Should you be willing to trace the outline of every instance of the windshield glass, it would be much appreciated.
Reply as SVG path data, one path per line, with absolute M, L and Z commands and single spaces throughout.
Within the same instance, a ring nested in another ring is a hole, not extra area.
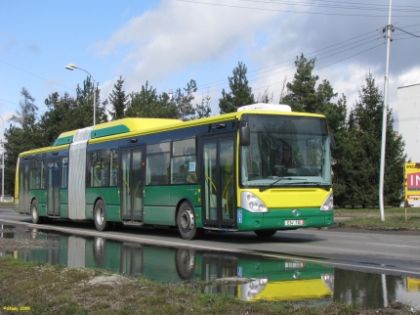
M 250 128 L 250 146 L 241 146 L 241 182 L 243 186 L 274 187 L 278 186 L 309 185 L 331 185 L 330 150 L 330 142 L 325 119 L 308 117 L 271 115 L 244 115 L 242 119 L 247 121 Z

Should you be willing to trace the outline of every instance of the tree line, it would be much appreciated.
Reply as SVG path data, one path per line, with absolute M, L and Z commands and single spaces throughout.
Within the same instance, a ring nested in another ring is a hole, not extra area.
M 285 85 L 286 89 L 277 102 L 290 105 L 294 111 L 322 113 L 326 116 L 330 130 L 334 137 L 333 158 L 333 183 L 335 204 L 340 207 L 375 207 L 378 201 L 379 166 L 383 97 L 372 74 L 367 74 L 365 80 L 359 90 L 359 96 L 355 105 L 348 111 L 346 97 L 335 92 L 330 82 L 325 79 L 321 80 L 314 72 L 316 59 L 307 59 L 302 53 L 295 61 L 296 70 L 293 79 Z M 92 81 L 88 76 L 81 86 L 77 85 L 75 97 L 54 92 L 45 99 L 46 110 L 40 117 L 34 99 L 24 87 L 21 92 L 22 98 L 18 110 L 11 120 L 12 124 L 5 131 L 6 168 L 5 173 L 5 191 L 12 194 L 14 190 L 15 170 L 17 157 L 20 152 L 39 147 L 51 145 L 61 132 L 85 127 L 92 124 L 93 91 L 95 88 L 97 109 L 96 123 L 127 117 L 151 117 L 174 118 L 185 120 L 207 117 L 211 115 L 210 96 L 205 96 L 197 103 L 195 96 L 197 85 L 195 80 L 190 80 L 184 88 L 179 88 L 172 92 L 158 92 L 147 80 L 141 87 L 139 91 L 128 93 L 124 90 L 124 81 L 122 77 L 117 80 L 108 98 L 100 103 L 100 90 L 94 86 Z M 392 111 L 388 110 L 387 117 L 387 134 L 384 194 L 386 204 L 396 206 L 401 202 L 403 189 L 404 145 L 401 137 L 393 129 Z M 228 78 L 229 90 L 223 89 L 218 104 L 221 113 L 234 112 L 240 106 L 257 102 L 274 102 L 267 92 L 256 99 L 247 79 L 247 66 L 240 61 Z

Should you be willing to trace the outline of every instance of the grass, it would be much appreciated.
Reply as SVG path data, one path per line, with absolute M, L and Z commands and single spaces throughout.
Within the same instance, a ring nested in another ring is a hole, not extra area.
M 380 219 L 380 214 L 379 209 L 339 209 L 335 210 L 335 215 L 338 226 L 372 230 L 395 230 L 404 231 L 408 230 L 413 231 L 420 231 L 420 208 L 385 208 L 385 220 L 383 223 Z
M 66 268 L 61 266 L 42 265 L 22 262 L 18 260 L 2 257 L 0 263 L 0 312 L 8 307 L 21 308 L 30 308 L 30 312 L 36 314 L 162 314 L 303 314 L 357 314 L 361 312 L 352 307 L 339 304 L 317 307 L 298 306 L 291 303 L 262 301 L 247 303 L 227 296 L 202 294 L 194 285 L 180 284 L 164 284 L 156 283 L 140 278 L 129 278 L 118 275 L 118 280 L 112 283 L 92 284 L 91 280 L 101 276 L 108 277 L 112 275 L 99 270 Z

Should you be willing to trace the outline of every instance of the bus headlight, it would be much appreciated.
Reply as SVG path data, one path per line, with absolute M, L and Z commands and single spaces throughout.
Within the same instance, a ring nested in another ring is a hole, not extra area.
M 323 204 L 321 205 L 320 210 L 323 211 L 332 211 L 334 207 L 333 204 L 333 193 L 331 192 L 325 200 Z
M 251 212 L 267 212 L 267 206 L 255 195 L 253 193 L 244 191 L 245 192 L 241 192 L 241 207 Z

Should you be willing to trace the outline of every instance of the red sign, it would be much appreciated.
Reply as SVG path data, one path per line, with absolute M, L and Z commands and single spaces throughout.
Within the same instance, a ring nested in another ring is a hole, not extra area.
M 420 190 L 420 171 L 419 173 L 415 173 L 407 174 L 407 189 L 410 190 Z

